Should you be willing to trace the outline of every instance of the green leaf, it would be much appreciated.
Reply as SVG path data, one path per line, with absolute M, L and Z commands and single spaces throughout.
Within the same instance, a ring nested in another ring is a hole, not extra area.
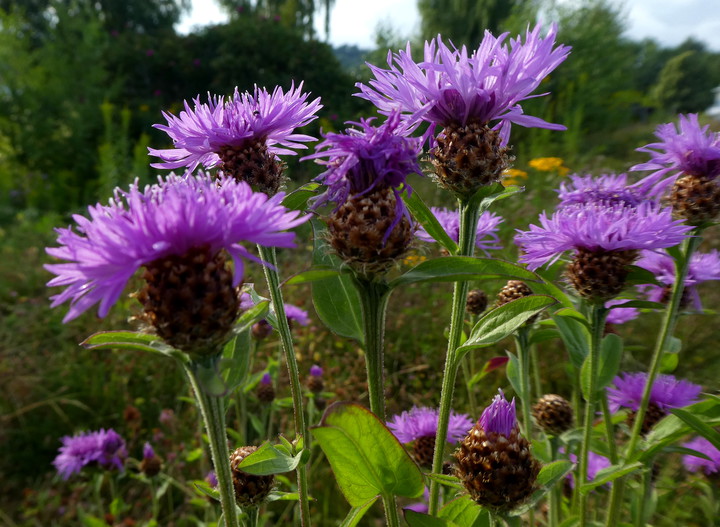
M 651 284 L 664 286 L 657 280 L 657 276 L 652 272 L 644 268 L 633 265 L 626 266 L 629 271 L 625 281 L 626 285 L 638 285 Z
M 562 339 L 567 349 L 572 363 L 576 368 L 580 368 L 585 360 L 585 358 L 588 354 L 590 345 L 590 333 L 586 324 L 579 320 L 578 318 L 559 315 L 555 312 L 553 319 L 560 333 Z
M 290 455 L 269 443 L 263 443 L 256 451 L 245 457 L 238 466 L 241 470 L 250 474 L 259 475 L 265 475 L 278 474 L 292 471 L 300 464 L 301 452 L 294 457 Z
M 391 288 L 422 282 L 435 282 L 481 280 L 497 278 L 524 280 L 538 280 L 537 275 L 520 266 L 505 261 L 487 258 L 479 258 L 464 256 L 449 256 L 423 261 L 402 275 L 388 283 Z
M 529 510 L 535 507 L 535 505 L 547 495 L 558 482 L 562 480 L 572 471 L 574 464 L 567 460 L 559 460 L 542 467 L 537 477 L 536 484 L 538 488 L 525 503 L 508 513 L 508 517 L 517 517 L 525 513 Z
M 308 182 L 285 196 L 282 202 L 283 206 L 292 210 L 306 210 L 308 200 L 317 194 L 317 190 L 320 186 L 320 184 L 315 182 Z
M 410 527 L 460 527 L 455 523 L 446 519 L 434 517 L 427 514 L 422 513 L 407 509 L 403 510 L 405 520 Z
M 412 498 L 420 496 L 424 489 L 424 480 L 421 471 L 392 433 L 376 416 L 362 406 L 349 403 L 335 403 L 326 410 L 319 426 L 312 428 L 313 434 L 331 465 L 338 485 L 351 506 L 360 507 L 378 495 L 389 494 Z
M 556 304 L 556 300 L 551 297 L 540 295 L 531 295 L 517 299 L 491 310 L 482 316 L 473 329 L 467 341 L 456 350 L 459 359 L 472 349 L 493 344 L 505 338 L 522 326 L 531 318 L 550 306 Z
M 668 374 L 673 372 L 677 367 L 679 363 L 679 358 L 678 354 L 674 353 L 666 353 L 662 355 L 660 363 L 660 373 L 664 374 Z
M 206 481 L 197 480 L 193 482 L 193 485 L 197 491 L 206 496 L 216 501 L 220 502 L 220 495 L 219 491 L 209 485 Z
M 452 240 L 431 211 L 422 200 L 417 192 L 412 192 L 409 196 L 407 191 L 402 194 L 403 201 L 414 218 L 426 231 L 431 237 L 439 243 L 452 254 L 458 253 L 458 246 L 456 242 Z
M 350 510 L 340 526 L 341 527 L 355 527 L 369 509 L 377 500 L 379 496 L 376 496 L 364 504 L 356 507 L 354 507 Z
M 629 300 L 621 304 L 612 305 L 609 309 L 628 308 L 653 309 L 660 310 L 665 309 L 665 305 L 661 303 L 644 300 Z
M 612 334 L 608 334 L 603 339 L 601 345 L 599 363 L 600 361 L 598 378 L 597 382 L 598 390 L 602 389 L 609 385 L 615 377 L 620 367 L 623 349 L 623 341 L 618 335 Z
M 454 499 L 443 506 L 438 515 L 441 518 L 451 521 L 460 526 L 473 527 L 490 527 L 490 516 L 488 511 L 480 506 L 467 496 L 463 496 L 458 498 Z
M 672 336 L 667 340 L 664 352 L 671 354 L 676 354 L 680 352 L 682 348 L 682 340 L 676 337 Z
M 221 367 L 225 374 L 225 381 L 228 387 L 229 392 L 244 383 L 249 372 L 250 368 L 251 335 L 249 329 L 237 335 L 226 344 L 222 356 Z
M 467 387 L 469 388 L 473 386 L 485 377 L 489 373 L 506 365 L 509 359 L 506 357 L 493 357 L 484 364 L 482 369 L 473 376 L 467 383 Z M 463 340 L 466 341 L 467 337 Z
M 295 285 L 315 282 L 321 280 L 337 277 L 345 273 L 339 269 L 320 269 L 312 269 L 295 275 L 286 280 L 284 284 L 291 285 Z
M 354 339 L 363 344 L 364 338 L 360 297 L 350 276 L 342 274 L 334 278 L 330 277 L 312 284 L 312 294 L 315 311 L 326 326 L 338 335 Z M 322 224 L 317 220 L 311 220 L 314 232 L 313 266 L 318 267 L 339 269 L 341 264 L 338 258 L 332 254 L 330 247 L 323 243 Z
M 253 302 L 256 305 L 267 302 L 269 304 L 269 300 L 261 296 L 255 291 L 254 286 L 246 290 L 250 296 Z M 274 327 L 278 327 L 278 323 L 274 310 L 270 309 L 265 314 L 265 319 Z
M 545 329 L 538 329 L 532 332 L 529 340 L 529 344 L 535 344 L 555 339 L 560 339 L 561 337 L 559 331 L 555 329 L 547 328 Z
M 547 280 L 536 271 L 536 275 L 542 279 L 542 282 L 533 282 L 532 284 L 528 284 L 534 294 L 538 294 L 550 296 L 556 299 L 562 307 L 571 309 L 575 306 L 569 296 L 552 282 Z
M 593 481 L 581 485 L 579 490 L 581 494 L 586 494 L 595 488 L 603 485 L 630 473 L 631 473 L 644 467 L 643 463 L 637 462 L 628 465 L 624 464 L 612 465 L 597 472 Z
M 107 522 L 94 516 L 88 515 L 79 510 L 80 519 L 83 527 L 107 527 Z
M 691 413 L 684 409 L 676 408 L 670 410 L 671 413 L 679 418 L 700 435 L 710 442 L 720 451 L 720 433 L 718 432 Z
M 226 395 L 230 391 L 220 369 L 220 357 L 213 357 L 209 359 L 198 361 L 192 361 L 189 366 L 197 378 L 198 382 L 203 390 L 208 394 L 212 396 L 219 397 Z
M 459 478 L 455 476 L 448 475 L 442 474 L 429 473 L 425 475 L 429 479 L 437 482 L 441 485 L 460 490 L 465 489 Z
M 267 502 L 278 501 L 299 501 L 299 493 L 295 492 L 286 492 L 272 491 L 266 499 Z
M 233 327 L 233 333 L 238 334 L 250 330 L 253 324 L 259 320 L 267 317 L 270 306 L 270 302 L 263 299 L 258 302 L 253 306 L 244 312 L 241 315 Z
M 524 187 L 515 186 L 505 187 L 499 183 L 494 184 L 481 187 L 470 199 L 470 206 L 477 206 L 481 214 L 485 210 L 495 201 L 505 199 L 515 194 L 523 191 Z
M 93 350 L 106 350 L 119 349 L 157 353 L 174 358 L 183 362 L 189 362 L 188 356 L 182 352 L 166 344 L 157 336 L 144 333 L 127 331 L 108 331 L 93 334 L 80 344 L 81 346 Z
M 514 353 L 507 351 L 507 353 L 509 360 L 506 367 L 506 376 L 516 394 L 521 395 L 523 390 L 521 388 L 522 384 L 520 374 L 520 370 L 518 358 Z

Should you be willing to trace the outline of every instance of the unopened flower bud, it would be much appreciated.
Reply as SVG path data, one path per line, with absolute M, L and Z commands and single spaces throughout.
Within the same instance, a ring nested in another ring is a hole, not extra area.
M 252 446 L 246 446 L 236 449 L 230 456 L 230 463 L 231 467 L 233 484 L 235 492 L 236 501 L 239 506 L 245 508 L 257 507 L 265 500 L 272 490 L 274 485 L 274 475 L 254 475 L 246 473 L 239 468 L 240 463 L 249 455 L 256 451 L 258 447 Z
M 573 423 L 573 410 L 571 404 L 564 398 L 555 394 L 547 394 L 540 398 L 537 403 L 533 406 L 532 411 L 533 416 L 538 426 L 548 433 L 557 436 L 570 429 Z

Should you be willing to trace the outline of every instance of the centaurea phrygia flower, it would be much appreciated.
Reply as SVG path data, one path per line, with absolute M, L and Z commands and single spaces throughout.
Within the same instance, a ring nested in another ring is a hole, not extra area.
M 681 305 L 685 307 L 691 303 L 695 310 L 702 310 L 700 299 L 696 286 L 703 282 L 720 280 L 720 254 L 716 249 L 707 253 L 693 253 L 691 257 L 684 283 L 685 287 L 681 301 Z M 671 292 L 675 282 L 675 261 L 669 254 L 650 251 L 643 251 L 636 265 L 644 268 L 653 273 L 658 282 L 665 286 L 651 284 L 640 286 L 649 300 L 661 303 L 665 303 L 669 300 Z
M 705 459 L 694 455 L 689 454 L 682 456 L 682 462 L 686 469 L 692 472 L 697 472 L 702 471 L 707 475 L 712 475 L 716 476 L 720 475 L 720 450 L 716 447 L 708 440 L 702 437 L 697 437 L 681 446 L 691 449 L 706 455 L 709 459 Z
M 509 280 L 503 288 L 499 292 L 496 297 L 496 301 L 494 307 L 499 307 L 513 301 L 533 294 L 532 289 L 525 283 L 519 280 Z M 526 321 L 526 325 L 532 325 L 540 315 L 535 315 Z
M 604 307 L 610 309 L 606 317 L 606 324 L 620 325 L 635 319 L 638 317 L 640 313 L 638 309 L 633 307 L 615 307 L 613 306 L 621 305 L 629 301 L 628 299 L 612 299 L 605 302 Z
M 144 307 L 143 319 L 170 345 L 192 354 L 215 354 L 237 317 L 239 303 L 237 289 L 243 278 L 244 258 L 256 260 L 240 243 L 247 242 L 276 247 L 294 247 L 294 232 L 285 232 L 308 219 L 281 206 L 282 194 L 269 198 L 263 193 L 254 193 L 248 184 L 227 178 L 216 179 L 201 174 L 183 177 L 172 175 L 142 190 L 135 184 L 126 192 L 118 189 L 109 204 L 89 207 L 90 219 L 79 215 L 73 216 L 78 227 L 57 229 L 60 247 L 47 248 L 48 254 L 65 262 L 46 265 L 46 269 L 56 275 L 47 285 L 67 287 L 52 298 L 54 307 L 69 301 L 70 308 L 64 320 L 71 320 L 98 303 L 98 316 L 104 317 L 119 298 L 132 275 L 143 266 L 146 286 L 137 296 Z M 227 268 L 227 254 L 234 262 L 234 272 Z
M 258 507 L 268 496 L 274 487 L 275 481 L 274 475 L 255 475 L 245 472 L 239 468 L 240 463 L 248 456 L 259 448 L 255 446 L 245 446 L 235 449 L 230 456 L 230 463 L 235 496 L 237 504 L 242 508 L 251 508 Z
M 425 407 L 414 407 L 409 411 L 405 411 L 400 414 L 393 416 L 387 425 L 399 441 L 404 444 L 413 443 L 413 457 L 419 465 L 426 467 L 432 466 L 439 414 L 437 409 Z M 454 444 L 464 437 L 473 425 L 472 421 L 468 415 L 451 412 L 446 439 L 448 443 Z
M 194 109 L 185 101 L 185 109 L 177 116 L 163 112 L 167 125 L 157 124 L 153 126 L 166 132 L 173 141 L 175 148 L 162 150 L 149 148 L 150 155 L 158 157 L 164 161 L 150 165 L 156 168 L 174 169 L 184 167 L 192 171 L 199 166 L 206 168 L 220 167 L 228 176 L 247 182 L 257 189 L 274 195 L 282 182 L 282 168 L 277 155 L 295 155 L 295 150 L 307 148 L 302 143 L 315 140 L 314 137 L 295 133 L 295 129 L 304 126 L 317 118 L 316 113 L 322 107 L 319 98 L 308 103 L 308 93 L 302 93 L 302 82 L 296 89 L 293 84 L 286 93 L 278 86 L 270 93 L 264 88 L 255 87 L 253 94 L 248 92 L 240 93 L 236 88 L 233 97 L 227 98 L 208 94 L 208 103 L 201 103 L 199 97 L 193 100 Z
M 503 249 L 497 234 L 499 224 L 503 222 L 503 218 L 489 211 L 484 211 L 478 218 L 476 238 L 475 244 L 477 248 L 483 251 Z M 431 211 L 450 238 L 457 242 L 459 237 L 460 222 L 458 210 L 450 210 L 443 208 L 431 207 Z M 436 242 L 421 225 L 415 235 L 422 241 L 431 243 Z
M 652 174 L 640 181 L 635 185 L 643 195 L 648 193 L 659 196 L 670 190 L 670 202 L 676 215 L 687 220 L 693 226 L 715 219 L 720 211 L 720 186 L 717 181 L 720 174 L 720 133 L 710 131 L 708 126 L 700 126 L 697 114 L 679 115 L 678 127 L 673 122 L 658 126 L 655 134 L 660 140 L 637 150 L 651 154 L 652 160 L 633 166 L 631 170 L 653 170 Z
M 549 218 L 544 212 L 540 217 L 540 226 L 530 225 L 528 231 L 518 231 L 515 241 L 523 251 L 520 261 L 533 270 L 544 264 L 550 264 L 559 259 L 564 252 L 570 250 L 574 251 L 573 259 L 567 269 L 566 276 L 579 294 L 591 302 L 602 303 L 616 296 L 623 289 L 628 272 L 627 266 L 635 261 L 642 249 L 650 250 L 670 247 L 680 243 L 692 228 L 677 220 L 673 220 L 669 209 L 661 209 L 652 202 L 643 202 L 635 206 L 617 204 L 609 205 L 597 201 L 584 204 L 575 204 L 562 207 Z
M 455 455 L 457 461 L 456 474 L 468 491 L 472 499 L 482 506 L 496 512 L 503 512 L 513 509 L 527 499 L 535 489 L 535 482 L 541 466 L 532 455 L 528 440 L 520 435 L 516 418 L 515 401 L 508 402 L 501 391 L 483 412 L 477 423 L 463 440 Z
M 372 125 L 373 119 L 365 119 L 353 124 L 360 128 L 349 128 L 343 133 L 327 133 L 317 148 L 317 152 L 303 159 L 317 159 L 328 168 L 316 180 L 327 186 L 327 190 L 314 201 L 315 208 L 327 203 L 334 203 L 336 207 L 327 219 L 331 244 L 343 260 L 363 273 L 383 272 L 406 251 L 412 238 L 412 225 L 410 216 L 400 197 L 402 190 L 412 191 L 405 180 L 410 173 L 423 174 L 417 160 L 421 150 L 420 140 L 408 137 L 398 114 L 393 112 L 385 122 L 376 127 Z
M 126 444 L 123 438 L 112 429 L 106 430 L 102 429 L 98 431 L 81 433 L 74 436 L 67 436 L 62 438 L 62 445 L 53 463 L 61 477 L 66 480 L 72 475 L 79 472 L 86 466 L 97 465 L 105 469 L 114 468 L 122 472 L 124 460 L 127 456 Z
M 162 467 L 162 462 L 161 457 L 157 456 L 153 448 L 150 443 L 146 442 L 143 447 L 143 458 L 140 464 L 140 469 L 142 473 L 149 477 L 153 477 L 159 473 Z
M 257 388 L 256 393 L 258 400 L 263 403 L 268 404 L 272 402 L 275 398 L 275 391 L 270 373 L 266 372 L 262 376 Z
M 678 380 L 673 375 L 661 375 L 656 378 L 651 390 L 648 408 L 642 428 L 642 433 L 647 434 L 654 425 L 667 415 L 670 409 L 683 407 L 696 402 L 702 387 L 685 380 Z M 647 383 L 648 374 L 644 372 L 637 373 L 623 373 L 613 379 L 613 384 L 607 390 L 609 404 L 611 412 L 616 412 L 622 407 L 630 409 L 629 421 L 633 422 L 635 413 L 639 409 L 642 399 L 643 392 Z
M 608 467 L 612 464 L 608 458 L 589 450 L 588 455 L 587 479 L 588 483 L 594 480 L 599 471 Z M 571 473 L 567 475 L 567 479 L 571 488 L 574 488 L 575 484 L 575 480 L 574 475 Z M 569 460 L 574 463 L 578 462 L 577 456 L 571 452 L 568 456 Z M 564 449 L 561 446 L 560 451 L 564 453 Z M 610 486 L 608 482 L 605 486 Z
M 312 393 L 317 394 L 321 393 L 324 389 L 323 373 L 323 369 L 318 365 L 313 365 L 309 370 L 310 375 L 307 384 L 308 388 Z
M 468 292 L 466 299 L 466 312 L 472 315 L 477 316 L 483 313 L 488 308 L 488 298 L 486 293 L 479 289 L 473 289 Z
M 572 406 L 568 400 L 561 396 L 556 394 L 547 394 L 542 396 L 532 408 L 532 415 L 539 427 L 549 434 L 557 436 L 570 429 L 573 424 L 574 414 Z
M 425 138 L 433 136 L 438 126 L 444 130 L 433 142 L 432 159 L 440 184 L 461 196 L 469 196 L 482 186 L 498 181 L 510 162 L 507 145 L 511 123 L 523 126 L 564 130 L 564 126 L 548 123 L 537 117 L 525 115 L 519 103 L 529 98 L 545 77 L 567 57 L 570 48 L 563 46 L 555 47 L 556 26 L 552 26 L 545 39 L 540 36 L 540 25 L 526 32 L 525 43 L 519 37 L 510 41 L 509 46 L 504 44 L 508 33 L 495 37 L 487 31 L 478 48 L 471 53 L 464 47 L 452 50 L 438 37 L 425 44 L 423 62 L 417 63 L 413 60 L 409 43 L 404 51 L 388 55 L 388 70 L 369 65 L 375 77 L 368 85 L 358 84 L 359 96 L 370 101 L 384 114 L 400 111 L 412 129 L 424 122 L 430 123 Z
M 580 175 L 574 174 L 569 176 L 568 180 L 560 184 L 560 188 L 558 192 L 560 203 L 558 207 L 574 204 L 600 203 L 608 205 L 620 204 L 618 205 L 636 206 L 643 201 L 647 201 L 634 187 L 627 185 L 627 174 L 604 174 L 597 177 L 590 175 Z

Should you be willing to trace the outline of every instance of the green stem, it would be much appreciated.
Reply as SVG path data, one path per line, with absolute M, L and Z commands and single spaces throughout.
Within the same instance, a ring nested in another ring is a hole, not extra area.
M 210 445 L 211 455 L 218 482 L 221 505 L 227 527 L 236 527 L 240 525 L 235 502 L 235 496 L 230 465 L 225 420 L 224 395 L 217 396 L 209 394 L 205 391 L 198 377 L 198 367 L 213 369 L 219 357 L 215 356 L 203 363 L 193 362 L 184 366 L 191 385 L 202 416 Z
M 384 338 L 386 311 L 389 295 L 389 289 L 384 281 L 374 281 L 355 274 L 354 278 L 361 301 L 365 346 L 365 353 L 370 409 L 378 418 L 384 422 L 386 418 L 385 411 L 384 382 Z
M 579 477 L 576 486 L 576 491 L 579 495 L 580 514 L 581 526 L 586 527 L 588 519 L 588 504 L 589 494 L 579 494 L 580 487 L 588 481 L 588 463 L 593 424 L 598 397 L 597 381 L 598 381 L 600 347 L 607 311 L 602 305 L 592 304 L 590 308 L 590 313 L 592 333 L 591 343 L 587 360 L 590 366 L 588 393 L 584 395 L 586 400 L 584 421 L 583 438 L 581 449 Z
M 652 467 L 653 463 L 651 460 L 641 476 L 642 483 L 641 487 L 643 492 L 637 508 L 635 522 L 635 527 L 644 527 L 646 524 L 645 517 L 646 505 L 649 501 L 651 497 L 652 485 Z
M 302 389 L 299 378 L 299 372 L 291 333 L 285 312 L 283 299 L 279 284 L 276 253 L 274 248 L 258 245 L 260 258 L 271 265 L 263 267 L 272 303 L 277 320 L 277 329 L 280 335 L 283 349 L 288 370 L 294 414 L 295 435 L 301 437 L 303 442 L 303 448 L 310 448 L 310 439 L 304 414 Z M 297 479 L 301 516 L 301 526 L 310 527 L 309 495 L 307 467 L 305 463 L 297 467 Z
M 538 353 L 537 349 L 537 345 L 530 345 L 531 354 L 531 358 L 533 379 L 535 394 L 535 398 L 537 399 L 541 398 L 544 394 L 542 388 L 542 382 L 540 374 L 540 365 Z
M 603 393 L 600 399 L 600 401 L 606 433 L 606 438 L 608 449 L 609 459 L 612 465 L 618 464 L 618 457 L 614 427 L 608 401 L 607 394 Z
M 518 362 L 520 377 L 520 392 L 518 395 L 521 401 L 524 431 L 525 437 L 530 441 L 532 437 L 531 398 L 530 371 L 529 327 L 525 326 L 516 331 L 515 338 L 518 356 Z
M 393 495 L 382 494 L 382 499 L 386 517 L 386 527 L 399 527 L 399 518 L 395 498 Z
M 556 527 L 559 525 L 559 521 L 561 509 L 561 494 L 563 483 L 559 483 L 554 485 L 550 492 L 549 509 L 549 527 Z M 559 443 L 559 439 L 554 436 L 550 438 L 551 450 L 551 461 L 555 461 L 558 459 Z
M 259 507 L 248 508 L 244 509 L 245 514 L 246 512 L 247 518 L 246 522 L 246 527 L 257 527 L 259 522 Z
M 459 345 L 462 332 L 464 314 L 469 282 L 455 282 L 454 289 L 448 343 L 441 392 L 437 432 L 433 459 L 432 472 L 438 474 L 442 474 L 443 457 L 448 428 L 454 389 L 458 367 L 455 350 Z M 460 225 L 459 234 L 459 256 L 473 256 L 478 219 L 480 212 L 479 208 L 471 204 L 469 200 L 461 200 L 459 208 Z M 439 484 L 432 479 L 430 489 L 429 512 L 431 516 L 437 513 L 439 501 Z
M 633 457 L 641 435 L 641 431 L 649 403 L 652 387 L 659 372 L 662 358 L 668 343 L 674 332 L 679 312 L 680 303 L 683 295 L 685 280 L 687 276 L 690 260 L 692 256 L 702 241 L 701 228 L 696 228 L 692 233 L 692 237 L 687 238 L 681 245 L 682 261 L 675 261 L 676 274 L 672 292 L 658 336 L 651 360 L 647 379 L 640 405 L 635 415 L 635 419 L 625 454 L 626 460 Z M 612 488 L 606 526 L 615 526 L 619 520 L 622 498 L 625 486 L 626 476 L 615 481 Z
M 470 365 L 468 363 L 471 356 L 467 355 L 461 360 L 461 365 L 463 376 L 463 380 L 465 384 L 467 392 L 469 406 L 473 409 L 477 409 L 477 402 L 475 398 L 474 390 L 470 385 L 470 381 L 472 378 L 472 374 Z

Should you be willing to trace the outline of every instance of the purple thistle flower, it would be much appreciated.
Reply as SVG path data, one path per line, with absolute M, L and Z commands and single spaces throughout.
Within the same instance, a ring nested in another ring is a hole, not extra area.
M 323 368 L 318 365 L 312 365 L 309 372 L 311 376 L 316 377 L 322 377 L 323 373 Z
M 499 238 L 497 234 L 499 224 L 503 221 L 503 218 L 485 210 L 480 216 L 477 224 L 476 247 L 484 251 L 502 249 Z M 450 210 L 442 208 L 431 207 L 432 212 L 451 239 L 457 242 L 459 237 L 459 212 L 456 210 Z M 415 235 L 422 241 L 431 243 L 436 242 L 421 225 Z
M 672 123 L 668 123 L 658 126 L 655 135 L 661 140 L 638 149 L 638 151 L 649 153 L 652 157 L 651 161 L 633 166 L 630 170 L 653 170 L 653 173 L 634 185 L 641 194 L 662 195 L 678 176 L 684 174 L 714 179 L 720 174 L 720 133 L 711 132 L 708 125 L 700 127 L 697 114 L 679 115 L 679 127 Z
M 216 474 L 214 470 L 212 470 L 207 473 L 205 480 L 208 484 L 210 487 L 215 488 L 218 486 L 218 482 Z
M 293 149 L 305 149 L 303 142 L 314 141 L 314 137 L 293 133 L 295 129 L 304 126 L 318 117 L 314 114 L 322 107 L 319 98 L 307 103 L 308 93 L 302 93 L 302 83 L 296 88 L 292 85 L 287 93 L 277 86 L 271 94 L 265 89 L 255 86 L 253 94 L 247 92 L 239 93 L 237 87 L 232 98 L 208 95 L 208 103 L 201 103 L 199 97 L 193 100 L 194 109 L 185 101 L 185 111 L 180 112 L 179 117 L 163 112 L 167 125 L 157 124 L 153 126 L 166 132 L 174 142 L 175 148 L 162 150 L 149 148 L 149 154 L 160 158 L 164 162 L 150 164 L 156 168 L 174 169 L 187 166 L 191 171 L 200 165 L 209 168 L 217 166 L 221 162 L 218 152 L 225 146 L 241 147 L 249 142 L 258 140 L 263 142 L 274 155 L 294 155 Z
M 495 433 L 506 436 L 510 436 L 513 430 L 517 425 L 516 416 L 515 399 L 513 398 L 511 403 L 507 401 L 502 390 L 499 390 L 499 394 L 495 396 L 491 404 L 485 408 L 478 422 L 486 433 Z
M 254 193 L 248 184 L 225 178 L 216 179 L 205 175 L 180 177 L 172 174 L 141 191 L 136 184 L 127 192 L 117 189 L 114 198 L 105 206 L 99 204 L 89 207 L 90 220 L 78 214 L 74 216 L 78 232 L 70 228 L 57 229 L 59 247 L 47 248 L 47 254 L 67 262 L 44 266 L 57 276 L 48 282 L 47 286 L 67 286 L 65 290 L 51 298 L 53 308 L 69 300 L 71 306 L 63 321 L 72 320 L 99 302 L 98 315 L 103 318 L 121 294 L 131 276 L 142 266 L 171 255 L 183 255 L 193 248 L 208 247 L 216 253 L 223 249 L 232 257 L 235 266 L 233 283 L 236 287 L 243 278 L 243 258 L 260 261 L 239 244 L 243 241 L 278 247 L 294 247 L 294 233 L 285 231 L 305 222 L 308 217 L 299 217 L 299 212 L 286 210 L 281 204 L 284 194 L 278 194 L 271 198 L 261 193 Z
M 308 312 L 299 307 L 289 304 L 284 304 L 285 313 L 288 321 L 292 321 L 297 323 L 303 326 L 307 326 L 310 321 L 308 314 Z
M 426 137 L 432 135 L 437 126 L 445 127 L 451 124 L 464 126 L 471 122 L 486 124 L 497 121 L 504 146 L 508 141 L 511 123 L 523 126 L 565 130 L 564 126 L 548 123 L 540 118 L 524 115 L 519 102 L 529 98 L 545 77 L 567 58 L 570 49 L 565 46 L 554 47 L 557 28 L 553 25 L 545 38 L 540 37 L 540 25 L 527 32 L 524 44 L 519 37 L 511 40 L 509 46 L 503 45 L 508 33 L 495 37 L 487 31 L 478 49 L 469 54 L 465 46 L 452 50 L 443 42 L 440 36 L 425 44 L 423 61 L 417 64 L 413 61 L 409 42 L 404 51 L 388 55 L 388 70 L 368 64 L 375 77 L 368 85 L 356 84 L 361 93 L 357 96 L 367 99 L 386 115 L 399 110 L 413 130 L 423 121 L 431 123 Z
M 690 441 L 682 445 L 682 446 L 699 452 L 706 455 L 710 459 L 706 459 L 690 454 L 682 456 L 682 462 L 686 469 L 692 472 L 697 472 L 701 470 L 707 475 L 714 474 L 720 472 L 720 451 L 708 440 L 703 437 L 697 437 Z
M 151 459 L 155 457 L 155 453 L 153 448 L 149 442 L 146 442 L 143 447 L 143 459 Z
M 260 385 L 268 386 L 272 384 L 272 378 L 270 374 L 271 373 L 265 372 L 267 373 L 264 373 L 260 381 Z
M 404 444 L 412 442 L 423 437 L 436 437 L 439 413 L 437 409 L 426 407 L 414 407 L 409 411 L 405 411 L 395 416 L 386 424 L 400 442 Z M 472 427 L 472 421 L 468 415 L 451 412 L 447 435 L 447 443 L 455 443 L 462 439 Z
M 123 471 L 123 461 L 127 457 L 126 444 L 121 436 L 111 429 L 102 429 L 98 431 L 81 433 L 74 436 L 66 436 L 62 438 L 62 445 L 53 463 L 61 477 L 66 480 L 73 474 L 78 473 L 87 465 L 97 464 L 106 469 L 114 468 Z
M 671 375 L 658 375 L 652 387 L 649 404 L 653 404 L 663 411 L 673 408 L 680 408 L 696 402 L 702 387 L 685 380 L 679 380 Z M 644 372 L 637 373 L 622 373 L 613 380 L 614 385 L 607 388 L 610 410 L 616 413 L 622 406 L 636 412 L 640 406 L 648 375 Z
M 574 204 L 584 204 L 598 202 L 608 205 L 617 204 L 621 205 L 636 206 L 644 200 L 634 188 L 627 185 L 627 174 L 604 174 L 598 177 L 590 175 L 580 175 L 574 174 L 569 177 L 569 182 L 562 182 L 558 192 L 561 202 L 558 207 Z
M 568 205 L 555 212 L 550 219 L 544 212 L 540 217 L 541 226 L 529 225 L 529 231 L 518 231 L 515 241 L 524 251 L 519 261 L 526 263 L 529 269 L 534 270 L 544 264 L 553 264 L 566 250 L 583 249 L 593 252 L 602 252 L 665 248 L 679 244 L 693 227 L 682 224 L 682 220 L 672 220 L 670 209 L 660 209 L 651 202 L 644 202 L 635 207 L 594 203 Z
M 653 273 L 658 281 L 664 283 L 666 287 L 649 284 L 640 287 L 651 301 L 662 302 L 666 300 L 667 288 L 673 286 L 675 282 L 675 262 L 671 256 L 663 252 L 644 251 L 636 264 Z M 691 257 L 686 278 L 684 282 L 685 290 L 697 311 L 702 310 L 699 294 L 696 287 L 699 284 L 707 281 L 720 280 L 720 254 L 716 249 L 707 253 L 694 253 Z
M 626 303 L 629 299 L 613 299 L 605 302 L 604 307 L 611 308 L 606 318 L 606 322 L 609 324 L 620 325 L 635 319 L 639 316 L 639 310 L 633 307 L 625 308 L 621 307 L 619 308 L 613 307 Z

